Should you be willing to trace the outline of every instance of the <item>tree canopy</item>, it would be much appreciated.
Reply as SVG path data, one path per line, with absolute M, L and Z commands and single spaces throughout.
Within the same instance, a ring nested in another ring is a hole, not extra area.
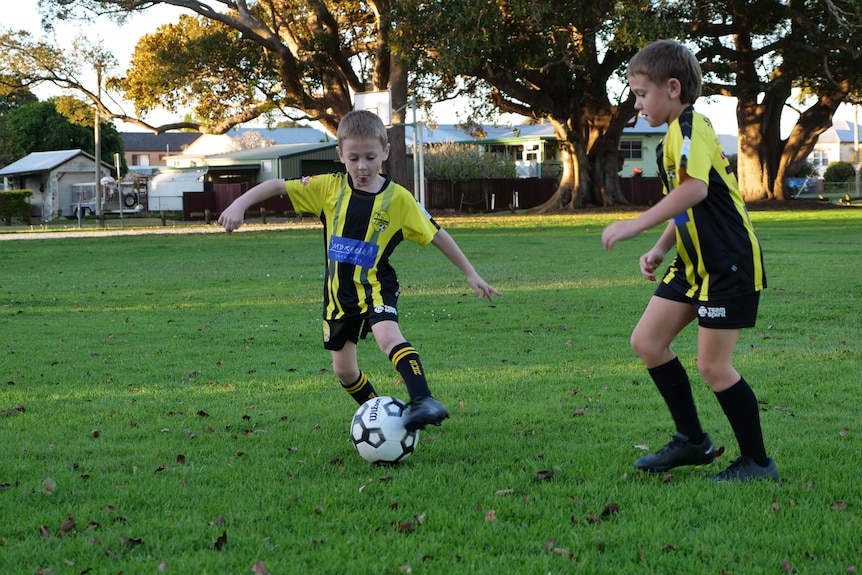
M 464 89 L 485 97 L 472 121 L 489 110 L 517 113 L 553 125 L 561 146 L 563 173 L 557 193 L 543 209 L 571 209 L 590 204 L 606 205 L 624 202 L 618 187 L 620 135 L 635 115 L 623 76 L 626 61 L 638 48 L 659 37 L 675 37 L 690 44 L 704 66 L 707 94 L 736 96 L 740 143 L 739 178 L 746 199 L 782 198 L 781 180 L 804 160 L 841 102 L 860 87 L 859 65 L 862 0 L 719 0 L 707 4 L 693 0 L 636 0 L 629 2 L 570 0 L 370 0 L 64 0 L 39 0 L 46 21 L 108 13 L 119 19 L 157 4 L 184 7 L 197 15 L 160 28 L 140 42 L 130 69 L 108 80 L 108 87 L 135 102 L 135 115 L 113 109 L 77 79 L 74 58 L 20 34 L 0 34 L 0 64 L 28 84 L 49 81 L 77 91 L 104 115 L 143 125 L 156 132 L 184 128 L 220 134 L 239 123 L 278 112 L 296 120 L 318 120 L 333 134 L 340 118 L 351 109 L 355 92 L 392 89 L 395 124 L 403 124 L 409 69 L 413 94 L 432 102 Z M 162 126 L 151 126 L 141 117 L 156 107 L 172 109 L 186 106 L 194 110 L 193 118 Z M 788 138 L 780 137 L 781 117 L 794 107 L 800 116 Z M 392 158 L 402 157 L 403 134 L 394 140 Z
M 396 3 L 396 43 L 419 75 L 442 79 L 439 90 L 452 89 L 460 79 L 465 85 L 489 86 L 489 101 L 499 110 L 521 114 L 535 121 L 550 121 L 561 144 L 563 172 L 559 190 L 543 209 L 569 209 L 591 204 L 607 205 L 625 202 L 618 188 L 619 142 L 623 129 L 634 121 L 633 101 L 623 89 L 621 74 L 625 61 L 639 48 L 644 38 L 679 33 L 677 22 L 661 18 L 656 6 L 649 0 L 622 3 L 608 0 L 505 0 L 493 2 L 482 0 L 442 0 L 431 4 L 422 0 L 406 0 Z
M 94 127 L 94 118 L 92 109 L 79 110 L 75 112 L 67 111 L 70 115 L 76 115 L 84 123 L 74 123 L 57 110 L 65 106 L 76 106 L 74 101 L 53 98 L 47 101 L 40 101 L 29 103 L 9 111 L 5 118 L 5 134 L 3 140 L 8 141 L 9 149 L 4 151 L 13 159 L 18 159 L 28 153 L 42 151 L 80 149 L 92 155 L 95 153 Z M 102 154 L 109 157 L 118 152 L 122 158 L 124 151 L 122 140 L 114 125 L 109 122 L 100 122 Z
M 835 110 L 862 82 L 862 76 L 858 72 L 862 58 L 862 3 L 858 0 L 759 0 L 755 2 L 740 0 L 720 0 L 707 4 L 692 1 L 677 4 L 675 17 L 687 22 L 688 38 L 693 42 L 707 78 L 706 93 L 736 97 L 740 147 L 738 170 L 741 190 L 746 199 L 783 198 L 783 181 L 786 175 L 795 173 L 806 160 L 820 134 L 830 127 Z M 787 137 L 781 138 L 782 116 L 787 113 L 798 114 L 798 119 Z

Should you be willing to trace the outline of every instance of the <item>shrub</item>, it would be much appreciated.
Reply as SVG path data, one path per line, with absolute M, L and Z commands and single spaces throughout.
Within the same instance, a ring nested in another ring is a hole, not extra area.
M 516 167 L 513 161 L 501 158 L 494 154 L 488 152 L 480 146 L 469 144 L 461 144 L 453 142 L 448 142 L 427 147 L 424 158 L 425 174 L 427 179 L 449 180 L 453 182 L 460 182 L 475 179 L 510 178 L 517 177 Z
M 34 193 L 30 190 L 13 190 L 11 191 L 4 191 L 0 192 L 0 218 L 5 219 L 9 223 L 12 218 L 29 218 L 31 205 L 27 200 Z
M 849 162 L 840 161 L 831 163 L 824 172 L 823 177 L 824 181 L 829 182 L 848 182 L 854 180 L 855 176 L 855 171 Z

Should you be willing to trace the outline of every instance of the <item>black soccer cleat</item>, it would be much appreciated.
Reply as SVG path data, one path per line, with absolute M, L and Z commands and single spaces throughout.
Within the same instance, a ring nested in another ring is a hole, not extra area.
M 443 420 L 449 417 L 448 411 L 443 404 L 434 398 L 429 396 L 414 398 L 408 405 L 404 413 L 403 419 L 405 428 L 409 431 L 415 431 L 423 428 L 427 425 L 435 425 L 439 426 Z
M 669 442 L 657 452 L 640 458 L 635 462 L 636 466 L 643 470 L 653 472 L 663 472 L 679 466 L 702 465 L 712 463 L 715 456 L 715 449 L 711 439 L 707 433 L 700 444 L 692 444 L 686 435 L 677 432 Z
M 737 459 L 726 469 L 714 476 L 713 480 L 719 483 L 728 482 L 741 482 L 764 479 L 769 480 L 777 480 L 779 477 L 778 469 L 773 459 L 769 457 L 767 466 L 762 466 L 758 464 L 753 460 L 744 456 L 742 456 Z

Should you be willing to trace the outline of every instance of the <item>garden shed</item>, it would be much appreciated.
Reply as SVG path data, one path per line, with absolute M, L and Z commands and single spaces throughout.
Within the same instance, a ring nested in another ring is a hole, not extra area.
M 79 149 L 55 151 L 34 152 L 0 170 L 0 176 L 3 180 L 3 188 L 7 190 L 16 189 L 27 189 L 32 191 L 34 195 L 30 198 L 31 215 L 45 221 L 53 221 L 66 217 L 73 217 L 75 200 L 74 195 L 76 185 L 95 182 L 96 178 L 96 162 L 93 156 Z M 112 166 L 102 162 L 99 179 L 111 176 Z

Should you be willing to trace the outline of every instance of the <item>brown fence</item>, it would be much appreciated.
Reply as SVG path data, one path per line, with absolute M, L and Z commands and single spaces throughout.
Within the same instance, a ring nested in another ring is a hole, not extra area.
M 475 180 L 464 182 L 453 182 L 442 180 L 426 180 L 426 207 L 430 210 L 452 210 L 460 212 L 480 212 L 505 211 L 512 208 L 527 209 L 540 205 L 552 197 L 557 188 L 557 180 L 552 178 L 538 178 L 516 179 Z M 204 220 L 208 213 L 212 216 L 217 215 L 248 188 L 248 184 L 220 184 L 205 192 L 184 192 L 183 197 L 183 216 L 186 221 Z M 620 178 L 620 187 L 623 195 L 632 205 L 645 206 L 656 204 L 662 197 L 661 181 L 657 178 Z M 266 214 L 279 217 L 296 215 L 287 194 L 268 199 L 252 210 L 256 213 L 261 207 Z M 407 187 L 412 189 L 412 181 Z
M 620 178 L 619 182 L 622 195 L 633 205 L 642 206 L 648 206 L 653 205 L 663 198 L 661 180 L 657 177 L 645 177 L 637 176 L 630 178 Z
M 426 180 L 426 208 L 434 210 L 453 210 L 469 212 L 498 211 L 507 210 L 511 207 L 526 209 L 540 205 L 551 198 L 557 187 L 557 180 L 550 178 L 536 178 L 522 179 L 515 178 L 511 179 L 493 179 L 473 180 L 465 182 L 451 182 L 447 180 Z

